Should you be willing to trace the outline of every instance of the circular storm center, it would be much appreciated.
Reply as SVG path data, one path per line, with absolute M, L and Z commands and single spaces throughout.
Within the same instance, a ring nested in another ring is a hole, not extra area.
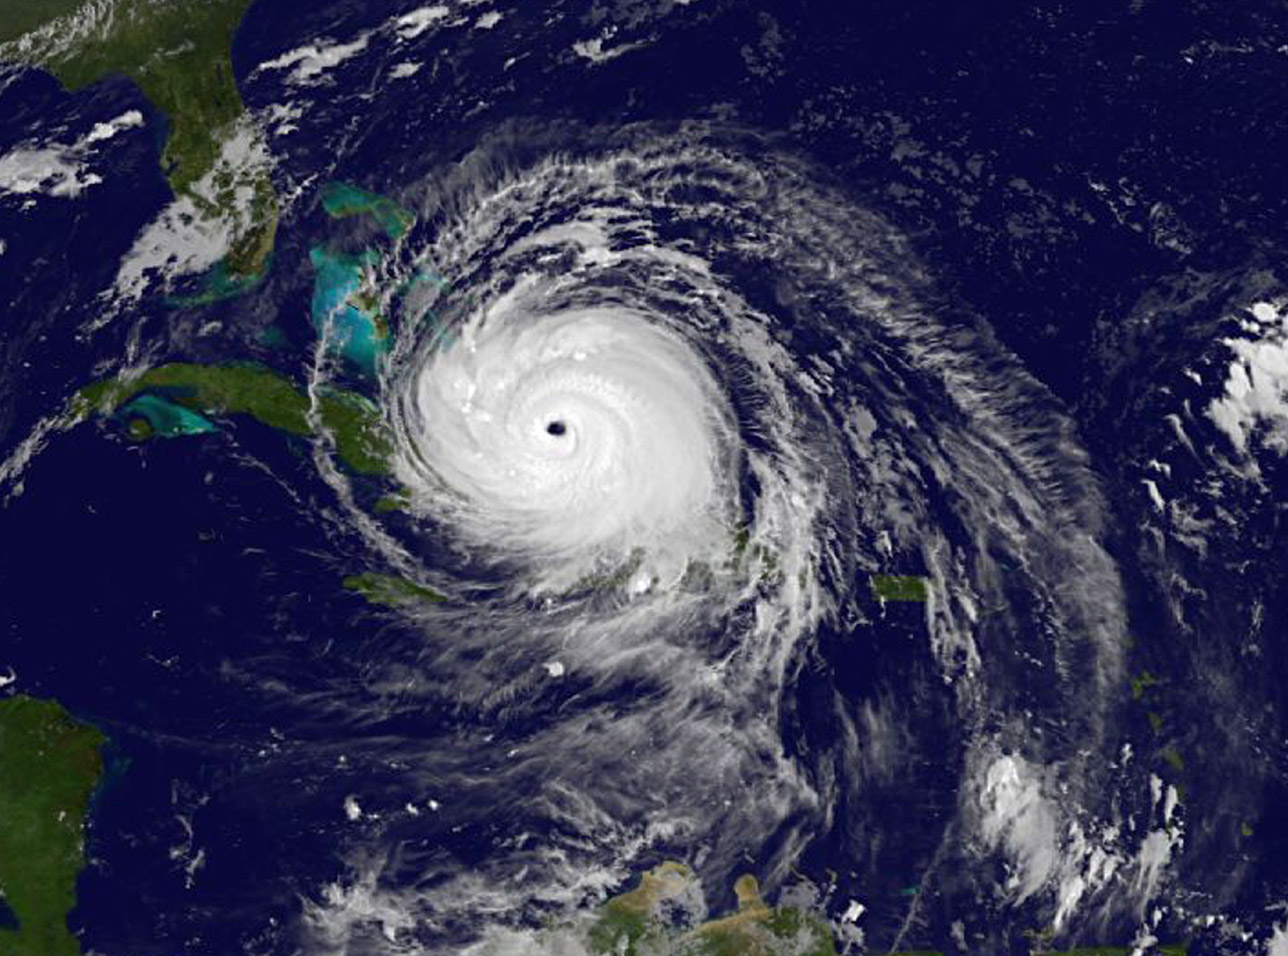
M 543 579 L 553 590 L 643 553 L 649 578 L 667 586 L 681 579 L 691 561 L 716 561 L 725 549 L 732 492 L 725 468 L 731 433 L 718 386 L 701 358 L 682 337 L 631 312 L 571 309 L 545 314 L 509 303 L 461 326 L 457 343 L 430 351 L 414 369 L 411 387 L 416 410 L 414 439 L 418 456 L 452 492 L 463 525 L 491 546 L 542 557 Z

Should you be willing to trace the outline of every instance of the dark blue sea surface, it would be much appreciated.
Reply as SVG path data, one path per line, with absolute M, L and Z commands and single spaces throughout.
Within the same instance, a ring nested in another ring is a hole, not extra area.
M 1201 412 L 1221 391 L 1238 310 L 1288 286 L 1288 7 L 1272 3 L 1040 2 L 991 5 L 732 2 L 514 6 L 493 27 L 431 31 L 394 49 L 386 24 L 413 4 L 262 2 L 252 4 L 232 44 L 234 71 L 251 114 L 299 105 L 298 131 L 271 136 L 274 181 L 299 197 L 285 206 L 269 274 L 241 297 L 181 307 L 156 294 L 122 305 L 109 291 L 134 238 L 172 199 L 157 164 L 165 121 L 124 78 L 111 78 L 70 96 L 37 69 L 0 71 L 0 157 L 24 144 L 71 140 L 130 109 L 147 122 L 118 134 L 90 162 L 102 181 L 71 200 L 0 192 L 0 454 L 7 458 L 80 387 L 118 369 L 122 353 L 157 361 L 258 360 L 301 382 L 315 359 L 312 248 L 411 255 L 367 223 L 329 220 L 317 202 L 323 182 L 352 182 L 424 214 L 408 242 L 427 242 L 451 210 L 420 208 L 421 194 L 463 170 L 481 141 L 516 169 L 535 164 L 557 145 L 590 153 L 641 127 L 684 138 L 689 121 L 727 129 L 742 147 L 799 156 L 830 190 L 888 219 L 934 275 L 930 312 L 988 323 L 987 339 L 1016 355 L 997 370 L 1054 395 L 1021 426 L 1038 432 L 1054 407 L 1066 413 L 1109 505 L 1095 529 L 1122 574 L 1130 674 L 1151 673 L 1164 687 L 1135 701 L 1125 680 L 1110 729 L 1137 746 L 1130 773 L 1155 774 L 1182 793 L 1186 825 L 1157 938 L 1194 941 L 1190 954 L 1261 952 L 1288 899 L 1288 600 L 1282 452 L 1268 444 L 1256 482 L 1241 482 L 1206 456 L 1219 437 Z M 106 956 L 381 951 L 378 930 L 331 951 L 299 929 L 302 908 L 354 873 L 354 832 L 378 833 L 383 850 L 367 850 L 377 889 L 427 895 L 534 834 L 561 838 L 536 802 L 543 769 L 493 776 L 512 751 L 566 720 L 629 714 L 662 691 L 642 675 L 570 676 L 517 702 L 454 686 L 433 672 L 447 658 L 483 684 L 499 664 L 452 650 L 453 621 L 421 626 L 340 586 L 372 564 L 307 441 L 237 417 L 205 435 L 131 443 L 118 419 L 96 419 L 43 440 L 16 487 L 0 488 L 0 659 L 21 692 L 52 697 L 108 734 L 107 773 L 95 799 L 72 925 L 88 951 Z M 1008 719 L 965 724 L 923 605 L 876 602 L 855 562 L 827 565 L 823 587 L 852 596 L 814 634 L 784 690 L 779 729 L 785 753 L 819 791 L 835 794 L 793 866 L 826 892 L 831 917 L 862 899 L 867 951 L 1023 952 L 1051 918 L 1052 893 L 1001 903 L 1008 863 L 971 845 L 958 819 L 971 741 L 1014 726 Z M 1059 599 L 1079 586 L 1078 568 L 1049 593 L 1028 589 L 1028 562 L 978 544 L 933 467 L 911 476 L 966 572 L 997 560 L 999 606 L 977 608 L 1044 648 L 1055 646 Z M 748 303 L 783 320 L 776 333 L 801 363 L 827 357 L 848 310 L 729 257 L 719 263 Z M 985 645 L 997 705 L 1076 754 L 1081 713 L 1065 706 L 1067 658 L 1035 677 L 1024 649 Z M 505 574 L 476 554 L 407 533 L 401 541 L 425 564 L 467 578 L 480 605 L 501 592 Z M 307 85 L 260 66 L 296 48 L 371 33 L 368 47 Z M 1128 944 L 1149 917 L 1109 902 L 1060 944 Z M 479 926 L 444 915 L 398 930 L 403 951 L 447 952 L 476 937 Z M 861 719 L 898 725 L 888 766 L 850 765 L 845 736 Z M 1150 459 L 1166 461 L 1178 502 L 1188 490 L 1205 503 L 1160 517 L 1143 489 Z M 808 814 L 801 811 L 747 850 L 749 869 L 780 858 Z M 749 450 L 768 450 L 755 393 L 729 393 Z M 699 855 L 682 834 L 661 837 L 631 867 Z M 664 223 L 677 245 L 726 239 L 719 221 Z M 610 45 L 640 46 L 591 66 L 576 47 L 610 24 Z M 827 528 L 830 541 L 858 538 L 858 504 Z M 338 381 L 374 396 L 371 370 L 340 365 Z M 876 349 L 843 367 L 905 373 Z M 943 381 L 909 377 L 909 394 L 929 406 Z M 714 911 L 735 905 L 731 884 L 704 888 Z M 1185 452 L 1168 417 L 1182 413 L 1198 447 Z M 744 370 L 716 341 L 705 352 L 717 368 Z M 511 664 L 539 671 L 545 658 L 517 646 Z M 1228 915 L 1220 934 L 1193 921 L 1217 910 Z M 855 370 L 851 399 L 880 401 Z M 1166 746 L 1185 758 L 1178 767 L 1141 751 Z M 423 63 L 409 79 L 388 79 L 399 61 Z M 357 480 L 354 494 L 366 503 L 384 490 Z M 744 504 L 762 491 L 743 473 Z M 360 792 L 360 824 L 345 807 Z M 520 922 L 541 926 L 536 904 Z

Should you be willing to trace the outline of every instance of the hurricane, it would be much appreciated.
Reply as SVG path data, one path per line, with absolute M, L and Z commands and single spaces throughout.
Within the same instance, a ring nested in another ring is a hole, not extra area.
M 120 956 L 1288 956 L 1288 552 L 1288 276 L 1283 269 L 1288 6 L 1029 2 L 1001 7 L 726 0 L 259 2 L 252 0 L 42 0 L 0 17 L 0 563 L 0 951 Z
M 497 131 L 456 163 L 399 194 L 419 218 L 382 269 L 396 312 L 377 387 L 402 507 L 373 511 L 321 444 L 318 458 L 371 562 L 392 566 L 447 599 L 401 610 L 400 641 L 414 642 L 417 665 L 399 706 L 442 701 L 454 718 L 427 737 L 387 744 L 405 775 L 453 795 L 455 828 L 484 839 L 462 872 L 449 849 L 416 841 L 408 814 L 388 816 L 350 846 L 350 871 L 307 904 L 308 938 L 324 951 L 520 953 L 593 952 L 576 927 L 607 890 L 664 859 L 692 865 L 699 912 L 719 909 L 739 873 L 753 873 L 768 896 L 794 894 L 857 939 L 836 886 L 801 874 L 802 859 L 868 874 L 905 869 L 911 855 L 931 860 L 914 884 L 978 903 L 956 932 L 992 933 L 999 914 L 1042 914 L 1060 930 L 1130 919 L 1156 886 L 1159 846 L 1141 852 L 1163 807 L 1142 776 L 1117 763 L 1127 627 L 1119 572 L 1104 546 L 1106 507 L 1070 420 L 915 252 L 913 241 L 861 195 L 769 138 L 715 123 Z M 885 913 L 895 945 L 934 920 L 914 898 Z M 320 343 L 312 390 L 340 371 Z M 1121 834 L 1124 801 L 1141 807 L 1136 832 Z M 913 768 L 924 780 L 918 792 L 892 796 Z M 911 603 L 888 592 L 900 580 L 920 589 Z

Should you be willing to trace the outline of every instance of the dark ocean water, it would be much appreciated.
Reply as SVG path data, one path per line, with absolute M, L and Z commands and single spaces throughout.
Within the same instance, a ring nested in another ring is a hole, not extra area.
M 306 42 L 359 35 L 410 9 L 407 5 L 254 3 L 233 43 L 233 64 L 249 110 L 302 103 L 300 131 L 272 139 L 276 181 L 304 188 L 283 219 L 270 276 L 248 295 L 203 309 L 175 310 L 148 296 L 98 333 L 84 334 L 135 235 L 169 200 L 156 162 L 163 123 L 126 81 L 110 80 L 70 97 L 36 70 L 0 74 L 0 152 L 142 109 L 149 122 L 119 135 L 92 168 L 105 180 L 73 201 L 0 195 L 0 448 L 7 456 L 40 419 L 118 358 L 133 333 L 191 361 L 225 357 L 228 346 L 296 375 L 311 361 L 309 247 L 353 239 L 357 228 L 326 222 L 312 192 L 324 180 L 351 181 L 414 206 L 414 192 L 502 128 L 514 165 L 540 157 L 552 128 L 600 131 L 701 118 L 751 130 L 818 165 L 820 177 L 908 233 L 948 300 L 979 317 L 1071 414 L 1112 505 L 1104 537 L 1125 581 L 1133 674 L 1145 668 L 1169 684 L 1164 719 L 1185 755 L 1186 846 L 1160 937 L 1188 938 L 1187 912 L 1222 911 L 1254 936 L 1199 932 L 1192 954 L 1258 952 L 1288 895 L 1288 709 L 1282 465 L 1268 457 L 1261 488 L 1219 498 L 1240 521 L 1214 529 L 1201 555 L 1141 541 L 1151 508 L 1139 485 L 1141 461 L 1165 452 L 1179 371 L 1208 359 L 1212 370 L 1195 407 L 1221 383 L 1212 344 L 1251 291 L 1283 289 L 1288 220 L 1288 7 L 1268 4 L 1038 3 L 989 5 L 700 2 L 659 7 L 601 4 L 596 15 L 559 2 L 508 10 L 498 24 L 387 51 L 379 41 L 302 89 L 256 66 Z M 0 513 L 0 667 L 12 667 L 22 692 L 52 696 L 109 734 L 109 771 L 95 802 L 74 925 L 89 951 L 106 955 L 297 953 L 301 904 L 354 866 L 344 799 L 359 790 L 367 820 L 381 820 L 380 884 L 429 891 L 451 871 L 472 869 L 542 818 L 477 773 L 502 762 L 508 747 L 557 719 L 565 700 L 553 695 L 511 713 L 416 676 L 436 659 L 419 649 L 417 627 L 338 588 L 364 547 L 315 471 L 308 447 L 245 421 L 202 439 L 131 445 L 113 422 L 93 422 L 50 440 Z M 788 689 L 781 730 L 787 753 L 809 765 L 844 736 L 832 699 L 882 703 L 907 714 L 900 773 L 842 793 L 796 865 L 818 884 L 835 875 L 835 905 L 861 897 L 873 953 L 894 943 L 949 949 L 956 920 L 982 933 L 975 952 L 1027 952 L 1020 916 L 974 894 L 979 883 L 1005 881 L 1003 864 L 983 855 L 970 877 L 941 873 L 922 891 L 956 813 L 969 735 L 992 728 L 962 728 L 919 608 L 865 601 L 859 618 L 823 624 Z M 574 684 L 588 712 L 618 694 L 624 705 L 654 691 L 644 678 Z M 614 22 L 613 43 L 642 45 L 588 71 L 573 45 Z M 1079 942 L 1129 942 L 1140 916 L 1110 907 Z M 448 924 L 402 934 L 405 951 L 468 937 L 475 927 Z M 744 275 L 739 286 L 752 303 L 784 301 L 775 277 Z M 1147 715 L 1123 688 L 1123 737 L 1151 740 Z M 402 813 L 406 804 L 451 789 L 441 812 Z M 407 81 L 385 78 L 395 60 L 429 64 Z M 1042 616 L 1038 598 L 1014 593 L 1017 619 Z M 210 319 L 224 324 L 214 345 L 192 332 Z M 1037 898 L 1016 910 L 1040 923 L 1050 908 Z M 453 758 L 419 763 L 423 749 L 452 746 Z M 733 902 L 728 887 L 708 888 L 715 909 Z M 1187 596 L 1166 590 L 1174 571 L 1192 586 Z M 954 518 L 947 502 L 926 505 L 947 527 Z M 285 345 L 263 345 L 266 324 L 281 330 Z M 809 327 L 800 328 L 800 354 L 812 352 Z M 653 862 L 686 848 L 658 845 Z M 781 850 L 767 834 L 762 860 Z M 1210 474 L 1194 464 L 1193 488 Z

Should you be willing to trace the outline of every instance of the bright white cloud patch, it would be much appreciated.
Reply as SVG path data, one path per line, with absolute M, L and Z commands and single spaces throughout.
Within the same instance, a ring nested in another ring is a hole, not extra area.
M 984 814 L 981 824 L 982 835 L 989 845 L 1005 849 L 1015 865 L 1006 887 L 1022 902 L 1041 889 L 1055 870 L 1058 855 L 1056 810 L 1043 796 L 1039 770 L 1020 757 L 1007 755 L 998 758 L 987 768 L 980 798 Z
M 112 138 L 123 130 L 143 125 L 142 113 L 132 109 L 108 122 L 96 123 L 89 133 L 72 144 L 23 144 L 0 157 L 0 194 L 41 194 L 58 198 L 75 198 L 87 189 L 102 182 L 102 177 L 89 168 L 97 144 Z
M 715 388 L 702 364 L 681 341 L 636 316 L 608 311 L 566 313 L 537 322 L 524 317 L 529 307 L 522 289 L 498 302 L 491 313 L 464 330 L 460 342 L 435 354 L 420 376 L 416 399 L 423 430 L 415 437 L 419 453 L 451 488 L 476 505 L 465 516 L 485 540 L 507 539 L 549 562 L 552 569 L 567 561 L 577 567 L 565 584 L 588 573 L 587 557 L 624 561 L 639 547 L 657 561 L 639 569 L 645 585 L 655 577 L 670 584 L 682 574 L 694 549 L 723 537 L 717 495 L 720 442 Z
M 408 78 L 416 74 L 421 69 L 422 65 L 418 63 L 410 62 L 403 62 L 395 65 L 390 72 L 390 77 L 395 80 Z
M 1209 404 L 1208 416 L 1240 453 L 1247 453 L 1253 435 L 1260 433 L 1263 444 L 1281 455 L 1288 453 L 1288 302 L 1257 302 L 1249 311 L 1251 316 L 1241 324 L 1251 338 L 1227 338 L 1222 340 L 1235 356 L 1227 371 L 1224 394 Z
M 1108 886 L 1128 864 L 1117 848 L 1120 834 L 1117 826 L 1082 823 L 1063 808 L 1060 798 L 1062 788 L 1052 771 L 1016 755 L 1004 755 L 993 758 L 982 771 L 977 793 L 980 809 L 979 832 L 986 845 L 1005 854 L 1009 862 L 1009 875 L 1004 888 L 1008 896 L 1017 903 L 1048 891 L 1054 894 L 1057 909 L 1052 924 L 1058 929 L 1070 923 L 1081 905 Z M 1145 853 L 1135 863 L 1137 888 L 1146 896 L 1153 889 L 1170 853 L 1170 845 L 1162 856 Z
M 590 61 L 594 64 L 604 63 L 632 50 L 645 45 L 641 42 L 627 43 L 606 48 L 605 43 L 611 36 L 611 31 L 602 36 L 576 42 L 572 46 L 573 52 L 579 56 Z
M 429 6 L 421 7 L 398 18 L 396 25 L 399 35 L 404 39 L 413 39 L 438 22 L 447 18 L 450 12 L 448 7 L 440 4 Z
M 1267 944 L 1266 952 L 1267 956 L 1288 956 L 1288 922 L 1277 927 L 1273 935 Z
M 142 113 L 137 110 L 130 110 L 107 122 L 96 123 L 90 133 L 84 138 L 83 143 L 88 144 L 112 138 L 123 130 L 141 126 L 145 123 Z
M 276 58 L 260 64 L 259 70 L 279 70 L 293 67 L 287 81 L 294 84 L 304 84 L 314 80 L 335 66 L 363 52 L 367 47 L 370 34 L 362 34 L 349 43 L 308 44 L 287 52 Z
M 18 149 L 0 157 L 0 193 L 27 194 L 39 193 L 62 198 L 73 198 L 85 189 L 102 181 L 100 177 L 87 171 L 85 165 L 58 148 L 38 150 Z
M 211 267 L 228 253 L 236 235 L 248 228 L 254 220 L 254 192 L 252 184 L 258 174 L 266 176 L 271 161 L 259 130 L 248 121 L 233 129 L 223 142 L 219 159 L 211 170 L 190 188 L 221 211 L 213 217 L 200 210 L 190 196 L 181 196 L 164 209 L 137 237 L 118 270 L 113 291 L 127 300 L 138 299 L 153 279 L 201 272 Z M 230 191 L 218 189 L 218 182 L 236 182 L 238 186 Z

